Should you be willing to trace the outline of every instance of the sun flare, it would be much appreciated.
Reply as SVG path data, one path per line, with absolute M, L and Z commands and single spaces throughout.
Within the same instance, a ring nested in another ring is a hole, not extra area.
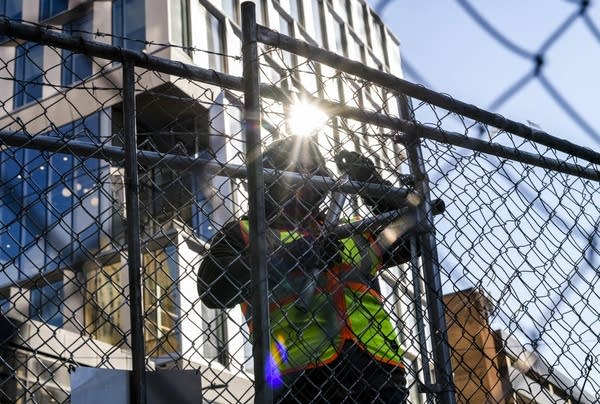
M 289 128 L 292 134 L 303 136 L 311 136 L 323 126 L 327 122 L 328 118 L 324 111 L 317 106 L 311 103 L 300 101 L 298 101 L 291 105 L 289 115 Z

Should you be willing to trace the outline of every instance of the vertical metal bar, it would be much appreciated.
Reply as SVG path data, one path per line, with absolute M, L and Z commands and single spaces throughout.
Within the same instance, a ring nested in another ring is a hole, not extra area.
M 145 352 L 143 330 L 143 312 L 141 292 L 141 254 L 140 231 L 139 202 L 139 189 L 137 165 L 136 113 L 135 96 L 135 76 L 134 65 L 131 60 L 125 60 L 122 65 L 123 71 L 123 126 L 125 149 L 125 176 L 128 260 L 130 313 L 132 358 L 132 370 L 130 382 L 131 392 L 131 403 L 140 404 L 146 404 L 145 361 Z
M 425 334 L 424 318 L 422 305 L 421 276 L 420 267 L 417 258 L 417 242 L 416 237 L 411 237 L 410 244 L 411 257 L 413 257 L 410 263 L 412 271 L 415 311 L 415 320 L 417 329 L 419 346 L 419 351 L 422 357 L 423 377 L 424 386 L 427 388 L 431 385 L 431 378 L 429 366 L 429 357 L 427 349 Z M 426 397 L 426 403 L 429 404 L 433 403 L 431 392 L 427 389 L 425 389 Z
M 438 255 L 437 254 L 433 222 L 432 205 L 428 180 L 420 143 L 421 139 L 415 136 L 406 143 L 406 152 L 411 173 L 415 179 L 415 190 L 422 195 L 423 201 L 417 208 L 417 223 L 424 228 L 418 229 L 418 238 L 421 249 L 424 279 L 426 287 L 426 296 L 432 345 L 433 345 L 433 360 L 437 386 L 434 390 L 438 396 L 438 403 L 443 404 L 455 404 L 456 400 L 453 381 L 453 372 L 447 330 Z M 407 99 L 399 99 L 401 114 L 407 117 L 411 115 Z
M 427 306 L 429 311 L 430 329 L 433 348 L 433 359 L 437 385 L 438 401 L 442 404 L 455 404 L 455 399 L 452 375 L 452 368 L 445 317 L 445 310 L 438 258 L 436 248 L 435 236 L 433 232 L 433 216 L 431 210 L 431 201 L 428 180 L 420 147 L 420 139 L 416 137 L 406 145 L 408 158 L 411 171 L 416 179 L 416 189 L 423 197 L 423 201 L 417 209 L 417 223 L 425 225 L 423 229 L 419 229 L 418 238 L 420 242 L 423 266 L 423 274 L 426 287 Z
M 246 154 L 248 165 L 248 179 L 250 238 L 250 248 L 252 272 L 251 277 L 252 286 L 253 354 L 255 374 L 255 403 L 266 404 L 272 403 L 273 397 L 272 390 L 268 383 L 270 334 L 269 327 L 268 294 L 266 252 L 266 225 L 264 191 L 265 191 L 261 148 L 259 74 L 257 42 L 257 28 L 255 12 L 255 4 L 251 2 L 244 2 L 241 7 L 242 15 L 242 47 L 243 69 L 244 105 L 244 127 L 247 146 Z

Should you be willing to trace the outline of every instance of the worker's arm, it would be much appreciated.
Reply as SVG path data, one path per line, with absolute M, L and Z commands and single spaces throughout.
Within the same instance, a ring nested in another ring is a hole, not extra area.
M 238 222 L 231 222 L 223 227 L 211 240 L 211 246 L 208 253 L 203 259 L 199 269 L 197 282 L 199 295 L 203 303 L 212 308 L 218 308 L 231 307 L 242 302 L 250 286 L 250 268 L 246 251 L 246 246 L 243 239 L 241 230 Z
M 200 297 L 203 303 L 212 308 L 232 307 L 250 297 L 251 274 L 248 248 L 245 244 L 239 222 L 228 224 L 212 238 L 209 252 L 203 259 L 198 272 L 198 289 Z M 282 243 L 276 232 L 267 232 L 268 275 L 269 289 L 273 291 L 279 287 L 294 287 L 294 278 L 300 275 L 309 275 L 317 268 L 325 267 L 326 263 L 323 259 L 324 251 L 317 251 L 313 237 L 302 237 L 290 242 Z
M 385 243 L 380 243 L 385 248 L 383 252 L 384 266 L 391 266 L 400 264 L 406 262 L 410 259 L 410 240 L 407 236 L 407 232 L 397 231 L 403 226 L 412 227 L 413 223 L 408 218 L 400 218 L 378 233 L 378 237 L 385 237 Z M 343 150 L 335 156 L 335 160 L 338 167 L 343 173 L 347 174 L 350 180 L 387 185 L 392 185 L 389 181 L 384 180 L 380 173 L 377 170 L 374 163 L 368 158 L 356 152 Z M 366 192 L 360 195 L 375 215 L 398 209 L 404 206 L 405 201 L 376 196 L 370 194 Z

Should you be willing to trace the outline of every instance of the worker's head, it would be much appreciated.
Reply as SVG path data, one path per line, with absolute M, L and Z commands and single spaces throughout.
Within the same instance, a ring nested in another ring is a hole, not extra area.
M 273 142 L 268 146 L 263 155 L 263 167 L 272 169 L 300 173 L 305 179 L 300 183 L 294 183 L 287 178 L 281 176 L 274 182 L 265 184 L 267 189 L 265 199 L 268 216 L 277 212 L 282 212 L 288 215 L 290 219 L 296 219 L 312 211 L 317 211 L 327 192 L 321 189 L 311 182 L 308 178 L 315 175 L 328 176 L 324 158 L 319 149 L 318 145 L 310 138 L 298 136 L 290 136 Z

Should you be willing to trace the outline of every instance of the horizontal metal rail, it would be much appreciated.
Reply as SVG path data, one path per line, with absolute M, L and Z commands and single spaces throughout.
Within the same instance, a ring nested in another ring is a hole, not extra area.
M 337 103 L 306 95 L 305 100 L 318 106 L 329 113 L 359 121 L 373 124 L 407 134 L 394 136 L 396 141 L 405 144 L 411 141 L 413 137 L 424 138 L 474 151 L 509 159 L 519 162 L 557 171 L 565 174 L 574 175 L 600 182 L 600 171 L 572 163 L 568 163 L 563 160 L 549 158 L 536 154 L 526 152 L 499 144 L 478 139 L 462 134 L 428 126 L 413 121 L 400 119 L 377 113 L 365 111 L 355 107 L 350 107 Z M 260 90 L 264 96 L 281 101 L 289 100 L 292 96 L 293 92 L 270 86 L 266 86 Z
M 110 145 L 72 140 L 66 140 L 56 137 L 41 135 L 32 136 L 20 133 L 0 131 L 0 140 L 4 145 L 75 155 L 81 157 L 96 158 L 108 161 L 125 161 L 125 152 L 123 148 Z M 273 182 L 284 177 L 291 184 L 303 184 L 310 180 L 312 185 L 324 190 L 338 191 L 350 194 L 367 194 L 387 198 L 395 198 L 403 200 L 411 196 L 411 190 L 407 188 L 392 187 L 380 184 L 355 181 L 339 181 L 330 177 L 318 176 L 306 176 L 293 172 L 278 171 L 264 168 L 265 182 Z M 177 155 L 148 151 L 138 150 L 137 159 L 140 164 L 162 165 L 180 169 L 199 170 L 199 174 L 206 174 L 242 178 L 247 178 L 247 166 L 229 163 L 225 164 L 212 159 Z
M 31 41 L 72 51 L 76 53 L 84 53 L 90 56 L 115 61 L 130 60 L 136 66 L 183 77 L 227 88 L 238 90 L 242 90 L 242 78 L 208 69 L 204 69 L 197 66 L 126 49 L 91 40 L 73 36 L 41 26 L 17 23 L 7 18 L 0 18 L 0 35 L 5 35 L 23 40 Z
M 242 90 L 242 78 L 163 58 L 129 50 L 86 39 L 74 37 L 42 27 L 19 23 L 3 18 L 0 22 L 0 33 L 22 39 L 36 42 L 110 60 L 120 61 L 130 57 L 135 65 L 235 90 Z M 567 174 L 579 176 L 596 181 L 600 180 L 599 171 L 556 159 L 550 159 L 463 135 L 429 127 L 415 122 L 391 117 L 384 114 L 367 111 L 314 97 L 306 96 L 310 101 L 319 104 L 330 113 L 368 123 L 377 125 L 414 136 L 422 137 L 437 141 L 444 141 L 456 146 L 554 170 Z M 283 49 L 302 52 L 298 54 L 312 57 L 327 64 L 333 64 L 337 68 L 353 65 L 351 73 L 360 74 L 378 83 L 377 78 L 390 85 L 401 83 L 413 84 L 338 55 L 307 44 L 307 43 L 279 34 L 264 27 L 258 26 L 263 35 L 258 38 L 263 41 L 267 39 Z M 294 93 L 272 85 L 261 85 L 261 95 L 279 101 L 288 103 Z M 594 163 L 600 162 L 600 154 L 567 142 L 574 150 L 555 148 Z M 176 165 L 174 161 L 185 157 L 156 154 Z M 230 171 L 233 167 L 221 167 L 220 171 L 227 175 L 235 177 L 235 172 Z M 403 142 L 408 140 L 399 135 L 396 140 Z M 537 142 L 554 148 L 551 143 Z M 492 123 L 493 126 L 508 130 Z M 344 192 L 350 193 L 348 186 Z M 432 94 L 438 94 L 428 89 Z M 525 125 L 518 124 L 530 130 Z
M 520 123 L 463 102 L 384 72 L 367 66 L 362 63 L 343 57 L 333 52 L 325 50 L 302 41 L 279 33 L 259 24 L 258 29 L 258 40 L 263 43 L 319 62 L 344 72 L 355 75 L 379 85 L 437 106 L 458 114 L 505 131 L 526 139 L 560 151 L 596 164 L 600 164 L 600 154 L 590 149 L 585 148 Z
M 397 141 L 403 143 L 410 142 L 412 137 L 424 138 L 484 153 L 498 157 L 539 167 L 600 182 L 600 172 L 596 169 L 586 168 L 576 164 L 568 163 L 562 160 L 547 158 L 541 155 L 527 152 L 514 148 L 507 147 L 496 143 L 488 142 L 463 135 L 463 134 L 450 132 L 422 125 L 418 125 L 408 122 L 405 126 L 405 132 L 410 136 L 402 135 L 397 135 Z

